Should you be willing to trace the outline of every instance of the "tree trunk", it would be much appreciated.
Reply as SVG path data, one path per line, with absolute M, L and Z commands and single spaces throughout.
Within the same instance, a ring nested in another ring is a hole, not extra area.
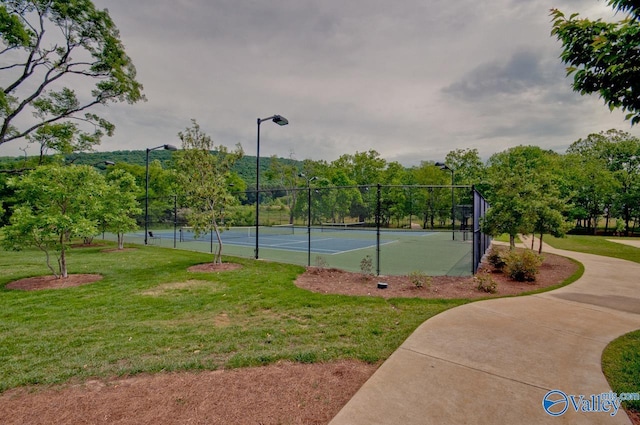
M 213 219 L 212 222 L 213 228 L 214 226 L 214 231 L 218 240 L 218 246 L 219 248 L 217 252 L 214 256 L 214 264 L 222 264 L 222 256 L 223 244 L 220 236 L 220 232 L 217 223 L 215 219 Z
M 515 250 L 515 235 L 510 235 L 510 250 Z
M 59 263 L 60 267 L 60 274 L 63 279 L 68 277 L 67 267 L 66 260 L 66 251 L 64 246 L 63 244 L 61 251 Z
M 540 233 L 539 243 L 539 247 L 538 254 L 540 254 L 542 253 L 543 239 L 543 233 Z
M 117 233 L 118 243 L 118 249 L 122 250 L 124 247 L 124 233 L 119 232 Z
M 534 249 L 535 235 L 533 232 L 531 236 L 532 238 L 531 244 L 531 248 L 532 252 Z
M 624 214 L 625 226 L 624 235 L 628 237 L 629 236 L 630 228 L 630 223 L 631 219 L 630 208 L 626 205 L 624 209 Z
M 66 278 L 68 277 L 66 260 L 66 256 L 65 241 L 69 239 L 67 236 L 67 232 L 62 232 L 59 239 L 60 247 L 61 247 L 60 256 L 58 260 L 59 269 L 60 273 L 60 278 Z

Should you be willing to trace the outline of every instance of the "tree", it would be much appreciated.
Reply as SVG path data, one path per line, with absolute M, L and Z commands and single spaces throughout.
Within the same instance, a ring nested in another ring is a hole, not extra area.
M 176 166 L 188 209 L 187 219 L 196 236 L 209 231 L 214 231 L 218 241 L 218 249 L 214 256 L 214 263 L 218 264 L 222 263 L 222 254 L 223 244 L 220 236 L 221 230 L 217 219 L 222 215 L 224 208 L 235 200 L 228 187 L 228 180 L 232 166 L 243 154 L 241 147 L 237 146 L 235 151 L 231 152 L 224 146 L 215 147 L 211 138 L 202 132 L 196 120 L 192 120 L 192 126 L 184 131 L 178 134 L 182 142 L 183 151 L 179 151 Z
M 580 139 L 570 145 L 564 158 L 563 175 L 565 179 L 567 193 L 570 197 L 573 208 L 571 212 L 571 218 L 577 220 L 577 226 L 582 226 L 592 233 L 596 233 L 600 217 L 605 214 L 608 219 L 612 211 L 613 201 L 617 195 L 619 188 L 618 184 L 609 168 L 608 163 L 609 140 L 607 134 L 612 135 L 611 132 L 596 134 L 590 134 L 584 139 Z
M 418 208 L 417 214 L 422 215 L 422 226 L 424 229 L 429 228 L 433 229 L 435 226 L 435 218 L 443 219 L 451 216 L 451 192 L 449 188 L 441 187 L 427 187 L 429 188 L 419 190 L 412 194 L 411 203 L 416 205 Z M 422 161 L 419 167 L 415 167 L 411 169 L 412 181 L 419 185 L 430 186 L 441 186 L 450 184 L 450 177 L 432 162 Z
M 74 166 L 49 165 L 40 167 L 21 176 L 10 180 L 10 185 L 15 188 L 18 201 L 10 220 L 10 225 L 5 227 L 3 243 L 7 248 L 17 250 L 32 246 L 36 247 L 45 253 L 47 265 L 56 278 L 68 278 L 66 253 L 72 238 L 82 236 L 98 234 L 96 217 L 105 189 L 104 178 L 92 166 Z M 57 270 L 51 263 L 51 253 L 57 257 Z
M 268 179 L 277 183 L 279 187 L 285 190 L 287 207 L 289 211 L 289 224 L 293 224 L 294 220 L 294 207 L 296 203 L 299 192 L 296 188 L 299 187 L 299 183 L 302 181 L 299 177 L 300 172 L 297 167 L 293 162 L 289 163 L 285 163 L 279 160 L 276 156 L 272 156 L 270 162 L 270 167 L 267 173 L 265 173 Z M 292 152 L 289 159 L 294 160 L 294 156 Z
M 89 111 L 93 106 L 122 101 L 133 103 L 143 99 L 142 85 L 136 81 L 136 71 L 119 38 L 119 33 L 107 10 L 97 10 L 91 0 L 3 0 L 0 7 L 0 70 L 4 84 L 0 91 L 0 145 L 21 138 L 39 143 L 43 149 L 54 149 L 65 153 L 72 145 L 76 148 L 97 145 L 104 134 L 113 135 L 114 125 Z M 85 88 L 87 80 L 96 82 L 91 91 L 77 95 L 72 87 Z
M 175 170 L 164 166 L 162 161 L 155 159 L 149 162 L 149 204 L 148 215 L 149 223 L 165 223 L 169 221 L 173 222 L 173 215 L 175 194 L 178 190 L 177 176 Z M 134 176 L 137 187 L 144 188 L 146 183 L 146 170 L 144 165 L 130 164 L 118 162 L 116 166 L 111 169 L 114 171 L 120 169 Z M 137 218 L 140 225 L 144 225 L 144 214 L 140 214 Z M 138 196 L 140 200 L 144 200 L 144 189 L 141 189 Z M 156 151 L 155 154 L 159 156 L 163 151 Z M 97 162 L 92 160 L 90 163 Z
M 124 233 L 138 228 L 135 218 L 135 216 L 142 213 L 142 211 L 136 198 L 139 189 L 136 184 L 134 176 L 121 169 L 114 169 L 112 172 L 108 173 L 106 178 L 107 186 L 102 201 L 101 218 L 103 229 L 117 234 L 118 244 L 118 249 L 124 249 Z
M 573 90 L 582 94 L 598 93 L 611 110 L 619 108 L 627 112 L 626 118 L 631 120 L 632 126 L 640 121 L 640 52 L 637 48 L 640 43 L 640 10 L 636 2 L 628 0 L 609 0 L 608 4 L 616 10 L 627 14 L 626 18 L 618 22 L 610 23 L 599 20 L 580 19 L 578 14 L 573 14 L 567 19 L 561 11 L 554 9 L 550 12 L 553 19 L 552 33 L 562 43 L 563 51 L 560 58 L 567 66 L 567 73 L 574 76 Z
M 597 217 L 606 212 L 608 218 L 610 214 L 624 221 L 624 229 L 625 235 L 629 234 L 631 226 L 631 220 L 639 215 L 640 195 L 640 139 L 632 136 L 628 133 L 612 129 L 598 134 L 590 134 L 585 140 L 581 139 L 571 145 L 568 150 L 568 156 L 578 156 L 582 161 L 581 168 L 577 174 L 583 178 L 575 183 L 579 197 L 590 202 L 585 208 L 594 224 L 594 232 L 597 222 Z
M 360 187 L 361 196 L 363 200 L 362 204 L 354 209 L 353 214 L 358 215 L 358 221 L 365 221 L 369 218 L 374 216 L 375 212 L 376 198 L 376 193 L 368 188 L 369 185 L 380 184 L 383 180 L 383 172 L 387 164 L 386 160 L 380 157 L 380 154 L 374 150 L 370 150 L 366 152 L 357 152 L 353 155 L 347 154 L 343 155 L 331 163 L 331 167 L 344 170 L 348 178 Z
M 510 247 L 515 248 L 515 238 L 519 233 L 528 234 L 541 231 L 562 234 L 564 227 L 563 221 L 556 220 L 563 211 L 567 202 L 561 198 L 557 179 L 558 155 L 534 146 L 518 146 L 493 155 L 490 159 L 487 171 L 489 186 L 486 196 L 491 206 L 487 212 L 482 225 L 483 232 L 495 236 L 506 233 L 510 236 Z
M 457 185 L 475 185 L 482 182 L 485 167 L 480 157 L 477 149 L 458 149 L 449 152 L 446 156 L 445 161 L 446 164 L 455 170 L 454 178 Z

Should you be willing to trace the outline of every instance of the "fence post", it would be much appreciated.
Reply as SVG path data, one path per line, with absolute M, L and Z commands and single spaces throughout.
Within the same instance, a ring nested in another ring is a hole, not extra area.
M 174 250 L 177 246 L 176 242 L 177 232 L 177 195 L 174 195 L 174 236 L 173 240 L 174 244 Z
M 376 266 L 377 276 L 381 275 L 380 274 L 380 238 L 381 216 L 381 185 L 379 182 L 377 185 L 377 198 L 375 218 L 376 222 Z

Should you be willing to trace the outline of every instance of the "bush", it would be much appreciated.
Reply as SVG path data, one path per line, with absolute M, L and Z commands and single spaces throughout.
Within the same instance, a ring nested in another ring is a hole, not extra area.
M 493 294 L 497 292 L 497 283 L 489 273 L 481 273 L 473 277 L 476 284 L 476 288 L 481 291 Z
M 502 270 L 505 265 L 505 261 L 503 257 L 503 253 L 499 250 L 494 247 L 492 247 L 487 255 L 487 260 L 491 266 L 492 266 L 497 270 Z
M 431 277 L 419 271 L 414 271 L 409 274 L 410 281 L 414 284 L 416 288 L 421 288 L 425 287 L 430 288 L 431 286 Z
M 318 255 L 318 256 L 315 257 L 315 266 L 318 268 L 328 268 L 328 264 L 326 260 L 322 257 Z
M 523 282 L 526 281 L 531 282 L 535 281 L 536 276 L 543 261 L 543 257 L 530 250 L 526 249 L 522 251 L 512 251 L 507 254 L 504 259 L 505 260 L 504 273 L 511 278 L 517 281 Z
M 361 260 L 360 265 L 361 272 L 365 275 L 369 276 L 373 275 L 373 262 L 372 258 L 368 255 Z

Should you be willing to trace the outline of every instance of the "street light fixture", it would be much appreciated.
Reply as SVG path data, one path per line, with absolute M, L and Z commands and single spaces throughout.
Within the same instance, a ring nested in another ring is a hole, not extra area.
M 148 243 L 148 203 L 149 181 L 149 153 L 154 150 L 163 149 L 172 151 L 176 151 L 178 149 L 174 146 L 169 144 L 165 144 L 152 148 L 146 148 L 146 175 L 145 198 L 145 225 L 144 244 L 147 245 Z
M 100 161 L 96 163 L 92 164 L 92 166 L 97 168 L 102 169 L 100 166 L 104 165 L 105 167 L 108 166 L 114 166 L 115 164 L 115 162 L 106 160 L 104 161 Z
M 282 126 L 289 124 L 289 121 L 284 117 L 280 115 L 274 115 L 263 119 L 259 118 L 257 120 L 257 141 L 256 164 L 256 213 L 255 236 L 255 259 L 259 259 L 259 211 L 260 189 L 259 183 L 260 169 L 260 126 L 262 122 L 270 120 L 279 125 Z
M 451 172 L 451 208 L 452 230 L 452 240 L 455 240 L 455 208 L 454 185 L 454 174 L 455 170 L 444 163 L 440 162 L 435 162 L 435 166 L 439 167 L 442 171 L 447 170 Z
M 310 268 L 311 258 L 311 191 L 310 182 L 318 179 L 316 176 L 309 178 L 304 174 L 300 172 L 299 176 L 306 179 L 308 195 L 308 218 L 307 222 L 308 244 L 308 265 Z

